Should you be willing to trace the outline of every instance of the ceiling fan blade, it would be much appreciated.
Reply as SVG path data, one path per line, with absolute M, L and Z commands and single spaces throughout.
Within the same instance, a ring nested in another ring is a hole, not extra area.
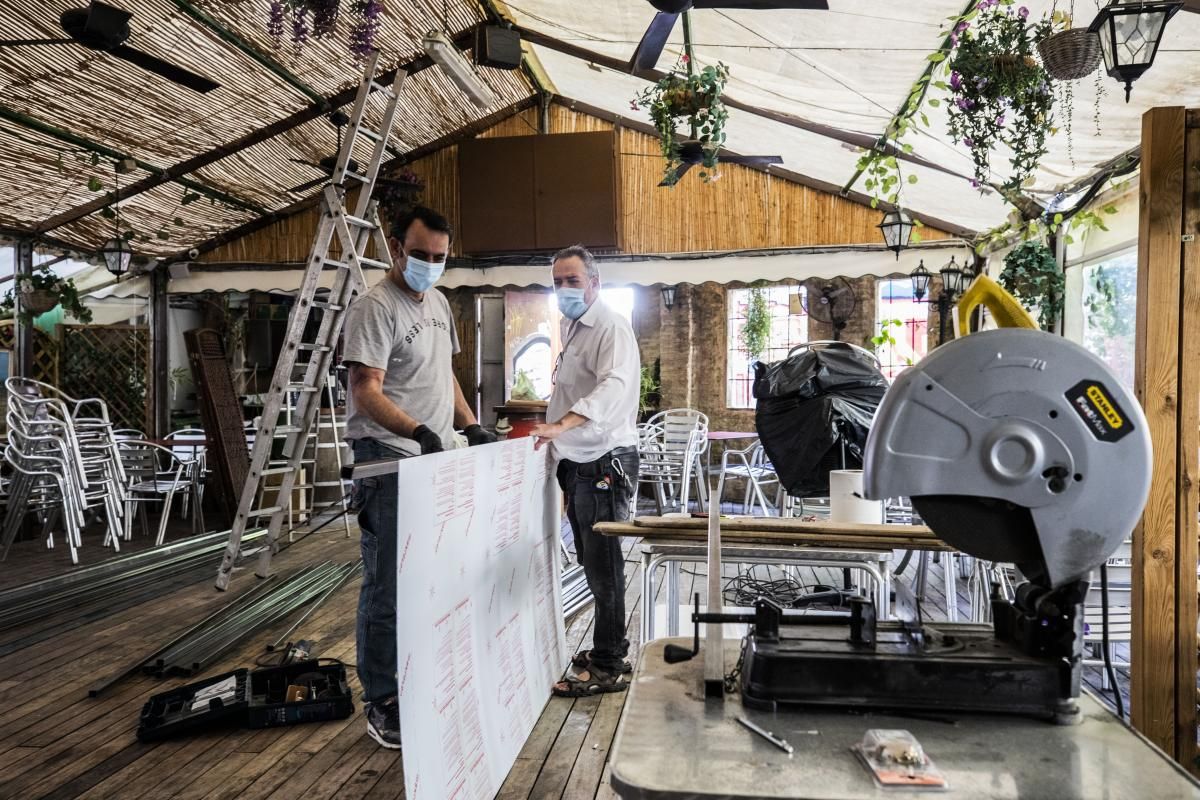
M 135 64 L 147 70 L 200 93 L 206 93 L 218 88 L 219 84 L 209 79 L 189 71 L 144 52 L 122 45 L 109 51 L 112 55 Z
M 707 8 L 711 9 L 716 8 L 732 10 L 828 10 L 828 0 L 693 0 L 692 8 L 702 9 Z
M 289 193 L 302 193 L 308 190 L 326 182 L 329 180 L 329 176 L 326 175 L 291 188 L 285 191 Z
M 721 163 L 728 163 L 752 166 L 761 166 L 784 163 L 782 157 L 778 156 L 744 156 L 733 155 L 726 157 L 720 157 Z
M 665 177 L 659 184 L 660 187 L 671 187 L 677 184 L 693 165 L 690 163 L 684 163 L 671 175 Z
M 59 38 L 57 39 L 39 39 L 17 40 L 0 40 L 0 47 L 39 45 L 70 44 L 75 40 L 68 38 Z
M 635 73 L 639 71 L 654 69 L 673 30 L 679 15 L 674 13 L 658 12 L 650 24 L 638 45 L 630 62 L 630 72 Z

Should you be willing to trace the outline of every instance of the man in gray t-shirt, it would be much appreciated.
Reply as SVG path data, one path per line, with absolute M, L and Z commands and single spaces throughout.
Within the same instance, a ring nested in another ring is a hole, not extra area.
M 356 462 L 417 456 L 453 447 L 456 426 L 462 428 L 470 445 L 494 442 L 496 437 L 480 427 L 451 369 L 451 356 L 460 349 L 448 299 L 433 287 L 446 265 L 452 230 L 443 215 L 419 206 L 393 222 L 389 242 L 395 264 L 383 280 L 349 307 L 345 326 L 343 362 L 349 366 L 350 395 L 346 431 Z M 397 483 L 394 475 L 356 480 L 355 491 L 364 567 L 357 622 L 357 669 L 364 692 L 369 735 L 383 747 L 400 748 L 400 729 L 397 699 L 396 584 Z

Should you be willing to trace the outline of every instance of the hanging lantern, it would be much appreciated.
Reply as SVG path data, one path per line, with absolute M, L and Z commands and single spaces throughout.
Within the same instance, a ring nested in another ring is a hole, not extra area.
M 923 266 L 923 259 L 917 267 L 909 275 L 911 281 L 914 296 L 917 301 L 923 300 L 927 293 L 933 275 Z
M 878 227 L 883 237 L 887 248 L 895 253 L 898 261 L 900 251 L 908 247 L 911 239 L 914 223 L 911 217 L 900 208 L 893 211 L 886 212 Z
M 129 267 L 132 256 L 132 251 L 127 241 L 119 237 L 114 237 L 106 242 L 101 250 L 108 271 L 119 279 L 128 272 Z
M 661 293 L 663 302 L 667 310 L 672 310 L 675 301 L 676 289 L 675 285 L 665 285 L 661 287 Z
M 951 261 L 940 270 L 943 287 L 943 293 L 950 297 L 957 296 L 961 291 L 963 287 L 963 280 L 964 274 L 962 269 L 957 264 L 954 256 L 952 256 Z
M 1108 75 L 1125 84 L 1127 103 L 1130 98 L 1132 83 L 1152 66 L 1167 22 L 1182 6 L 1182 1 L 1146 2 L 1115 0 L 1102 10 L 1088 29 L 1099 35 L 1101 50 Z

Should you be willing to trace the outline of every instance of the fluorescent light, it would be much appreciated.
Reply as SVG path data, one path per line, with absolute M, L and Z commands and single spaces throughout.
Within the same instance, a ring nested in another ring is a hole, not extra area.
M 478 106 L 484 109 L 495 104 L 497 100 L 493 92 L 474 71 L 471 64 L 463 54 L 441 31 L 433 30 L 426 34 L 423 41 L 426 53 L 459 88 Z

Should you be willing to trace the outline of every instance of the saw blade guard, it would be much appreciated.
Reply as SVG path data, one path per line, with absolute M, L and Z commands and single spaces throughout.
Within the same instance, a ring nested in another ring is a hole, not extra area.
M 1139 403 L 1100 359 L 1072 341 L 1042 331 L 1012 328 L 979 332 L 944 345 L 899 376 L 885 395 L 870 431 L 864 456 L 864 494 L 869 500 L 909 496 L 935 533 L 962 552 L 989 560 L 1015 562 L 1029 580 L 1053 588 L 1088 577 L 1134 529 L 1146 502 L 1150 485 L 1151 441 Z

